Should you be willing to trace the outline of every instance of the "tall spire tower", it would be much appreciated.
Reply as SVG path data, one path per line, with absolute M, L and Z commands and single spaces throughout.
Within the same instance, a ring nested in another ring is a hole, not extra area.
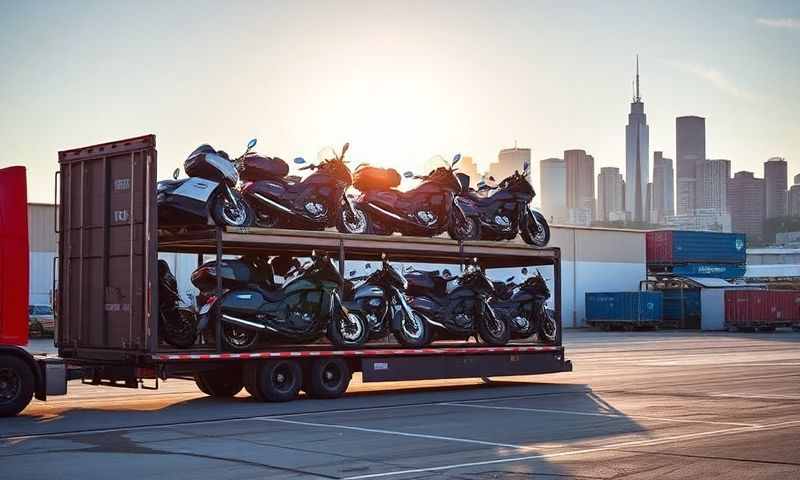
M 639 222 L 647 222 L 649 218 L 647 197 L 648 185 L 650 180 L 649 165 L 649 129 L 644 111 L 644 105 L 641 99 L 640 90 L 639 61 L 638 55 L 636 55 L 636 61 L 633 98 L 626 128 L 626 209 L 632 221 Z

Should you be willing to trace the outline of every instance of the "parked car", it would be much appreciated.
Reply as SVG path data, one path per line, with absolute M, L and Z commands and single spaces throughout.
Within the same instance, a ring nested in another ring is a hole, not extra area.
M 45 335 L 52 335 L 55 330 L 55 318 L 53 308 L 49 305 L 29 305 L 29 331 L 31 337 L 41 337 Z

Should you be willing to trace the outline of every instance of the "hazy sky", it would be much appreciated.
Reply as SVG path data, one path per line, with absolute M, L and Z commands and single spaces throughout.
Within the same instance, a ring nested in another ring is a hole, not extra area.
M 734 170 L 751 169 L 762 175 L 761 162 L 774 155 L 787 157 L 790 176 L 800 172 L 800 1 L 537 2 L 533 1 L 367 2 L 209 2 L 193 1 L 29 2 L 0 0 L 0 53 L 3 69 L 0 79 L 0 142 L 5 150 L 0 165 L 22 164 L 29 167 L 29 194 L 32 201 L 50 201 L 58 150 L 149 133 L 157 134 L 161 177 L 166 175 L 203 141 L 238 155 L 249 138 L 258 137 L 258 151 L 287 158 L 301 155 L 312 160 L 323 146 L 351 141 L 351 160 L 414 168 L 434 154 L 468 153 L 484 164 L 515 142 L 532 148 L 535 160 L 562 155 L 563 149 L 584 148 L 595 156 L 597 167 L 613 165 L 624 169 L 625 138 L 635 54 L 640 53 L 643 98 L 650 127 L 650 148 L 675 158 L 674 118 L 681 115 L 706 116 L 708 158 L 730 158 Z

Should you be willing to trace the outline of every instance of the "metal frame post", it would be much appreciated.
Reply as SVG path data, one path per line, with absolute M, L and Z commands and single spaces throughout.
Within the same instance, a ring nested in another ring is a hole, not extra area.
M 562 309 L 561 302 L 562 298 L 561 277 L 561 250 L 557 249 L 553 263 L 554 275 L 554 296 L 555 310 L 558 323 L 558 329 L 559 335 L 557 342 L 559 346 L 563 345 L 563 328 Z
M 215 232 L 216 234 L 216 266 L 217 270 L 216 287 L 215 295 L 217 296 L 217 302 L 221 301 L 221 298 L 223 294 L 221 269 L 223 252 L 222 241 L 222 227 L 216 226 Z M 222 314 L 221 309 L 219 306 L 216 310 L 216 318 L 215 337 L 216 349 L 218 353 L 222 353 Z

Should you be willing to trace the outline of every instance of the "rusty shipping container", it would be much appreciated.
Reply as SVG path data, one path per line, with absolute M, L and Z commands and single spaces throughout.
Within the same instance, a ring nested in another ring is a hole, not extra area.
M 725 309 L 726 323 L 730 326 L 775 326 L 800 325 L 800 291 L 754 290 L 730 290 L 725 292 Z
M 155 351 L 157 343 L 155 294 L 157 241 L 155 233 L 156 211 L 155 207 L 156 161 L 155 135 L 141 137 L 59 152 L 58 197 L 59 266 L 57 304 L 59 316 L 57 342 L 61 356 L 89 355 L 107 350 L 136 352 Z

